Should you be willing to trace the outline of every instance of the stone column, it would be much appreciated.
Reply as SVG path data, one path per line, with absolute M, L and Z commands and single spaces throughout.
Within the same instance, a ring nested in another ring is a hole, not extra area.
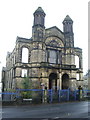
M 59 89 L 62 89 L 62 84 L 61 73 L 59 73 Z

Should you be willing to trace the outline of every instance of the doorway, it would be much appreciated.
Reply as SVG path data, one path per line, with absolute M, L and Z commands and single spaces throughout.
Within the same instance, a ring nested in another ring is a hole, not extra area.
M 65 73 L 65 74 L 62 75 L 62 89 L 68 89 L 69 87 L 69 75 Z
M 51 73 L 49 76 L 49 89 L 52 89 L 57 90 L 57 74 L 55 73 Z

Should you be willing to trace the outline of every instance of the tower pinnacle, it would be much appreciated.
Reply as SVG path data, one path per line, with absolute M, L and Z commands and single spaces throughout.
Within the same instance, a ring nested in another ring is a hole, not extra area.
M 66 22 L 71 22 L 69 21 L 73 22 L 69 15 L 67 15 L 64 20 L 63 22 L 68 21 Z
M 45 15 L 46 15 L 42 8 L 40 7 L 38 7 L 36 11 L 34 13 L 34 26 L 38 26 L 37 25 L 44 27 L 44 23 Z

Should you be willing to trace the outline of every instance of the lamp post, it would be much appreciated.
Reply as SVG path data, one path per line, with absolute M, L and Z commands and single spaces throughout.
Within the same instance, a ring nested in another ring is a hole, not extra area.
M 44 100 L 44 95 L 45 87 L 44 83 L 41 83 L 42 91 L 42 103 L 46 102 Z

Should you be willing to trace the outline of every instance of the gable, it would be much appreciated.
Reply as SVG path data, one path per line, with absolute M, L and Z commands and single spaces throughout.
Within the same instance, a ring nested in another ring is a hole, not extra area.
M 62 31 L 58 28 L 55 26 L 50 28 L 49 28 L 45 30 L 45 37 L 47 38 L 51 36 L 55 36 L 59 38 L 64 42 L 64 35 Z

